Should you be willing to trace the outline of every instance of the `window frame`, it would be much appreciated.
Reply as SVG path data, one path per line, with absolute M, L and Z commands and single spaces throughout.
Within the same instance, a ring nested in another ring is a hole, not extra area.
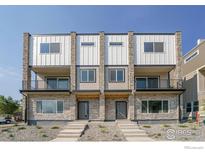
M 45 76 L 46 86 L 47 90 L 48 88 L 48 79 L 56 79 L 57 84 L 56 82 L 57 86 L 56 90 L 57 89 L 58 90 L 62 88 L 59 88 L 59 83 L 58 85 L 59 81 L 59 80 L 66 79 L 68 82 L 67 89 L 64 90 L 66 90 L 70 88 L 69 78 L 70 79 L 69 77 L 59 77 L 51 76 L 47 76 L 46 78 Z M 52 90 L 52 89 L 53 88 L 49 89 Z
M 187 102 L 186 105 L 186 113 L 191 113 L 192 111 L 192 103 L 191 102 Z M 188 104 L 190 104 L 190 108 L 189 106 L 190 111 L 188 111 Z
M 141 102 L 141 114 L 169 114 L 170 112 L 170 101 L 167 99 L 161 99 L 163 100 L 155 99 L 142 99 Z M 149 112 L 149 101 L 161 101 L 161 112 L 157 113 L 155 113 Z M 142 112 L 142 104 L 143 100 L 145 102 L 147 102 L 147 108 L 146 112 Z M 164 112 L 163 108 L 164 104 L 164 103 L 162 102 L 167 101 L 168 105 L 168 112 Z
M 41 100 L 37 100 L 35 101 L 36 107 L 36 113 L 39 114 L 63 114 L 64 112 L 64 108 L 65 104 L 64 106 L 65 101 L 63 100 L 59 100 L 47 99 L 43 99 Z M 55 102 L 56 108 L 56 112 L 54 113 L 49 113 L 43 112 L 43 107 L 42 103 L 44 102 L 45 104 L 46 101 L 50 101 Z M 63 111 L 62 112 L 58 112 L 58 102 L 62 102 L 63 104 Z M 40 102 L 41 102 L 41 112 L 37 112 L 37 103 Z
M 94 69 L 92 68 L 93 69 L 88 68 L 90 69 L 84 68 L 80 68 L 80 83 L 96 83 L 96 69 Z M 89 78 L 89 71 L 94 71 L 94 81 L 90 81 Z M 82 72 L 85 71 L 87 72 L 87 81 L 82 81 Z
M 199 101 L 193 101 L 193 112 L 198 112 L 199 110 Z M 198 105 L 195 104 L 196 102 L 197 104 Z M 197 110 L 194 109 L 197 108 Z
M 121 83 L 125 82 L 125 68 L 110 68 L 109 67 L 108 72 L 109 83 Z M 118 79 L 118 72 L 119 70 L 123 71 L 123 80 L 122 81 L 118 81 L 117 77 Z M 111 80 L 111 71 L 114 71 L 115 73 L 115 80 Z
M 40 45 L 40 51 L 39 49 L 40 54 L 60 54 L 61 52 L 61 43 L 59 42 L 48 42 L 50 43 L 45 42 L 41 42 Z M 59 44 L 59 52 L 50 52 L 51 46 L 51 44 Z M 44 53 L 41 52 L 41 44 L 48 44 L 48 52 Z
M 165 49 L 164 48 L 165 46 L 165 42 L 148 42 L 144 42 L 144 53 L 165 53 Z M 156 51 L 155 47 L 155 43 L 162 43 L 163 45 L 163 51 L 162 52 L 160 51 Z M 150 43 L 151 44 L 152 43 L 153 51 L 145 51 L 145 43 Z
M 160 76 L 136 76 L 135 79 L 135 83 L 136 81 L 135 85 L 135 89 L 159 89 L 160 87 Z M 157 78 L 158 80 L 158 87 L 156 88 L 149 88 L 148 85 L 148 79 L 150 78 Z M 146 87 L 144 88 L 137 88 L 137 79 L 146 79 Z
M 121 41 L 117 41 L 119 42 L 115 41 L 115 42 L 111 41 L 110 43 L 109 41 L 109 46 L 117 46 L 115 47 L 119 46 L 123 46 L 123 42 Z
M 83 47 L 88 47 L 91 46 L 89 47 L 95 46 L 95 42 L 80 42 L 80 45 Z
M 185 64 L 191 61 L 196 58 L 199 54 L 199 50 L 198 50 L 194 52 L 189 56 L 185 59 L 184 58 L 184 62 Z

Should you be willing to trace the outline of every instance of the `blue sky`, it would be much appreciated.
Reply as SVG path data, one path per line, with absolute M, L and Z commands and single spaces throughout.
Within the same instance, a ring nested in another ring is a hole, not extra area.
M 110 32 L 125 32 L 129 31 L 142 32 L 169 32 L 182 31 L 183 37 L 183 53 L 185 53 L 196 45 L 196 40 L 199 38 L 205 38 L 205 22 L 204 18 L 205 10 L 205 6 L 0 6 L 0 95 L 11 96 L 16 99 L 20 99 L 19 89 L 21 89 L 22 71 L 22 36 L 23 32 L 30 32 L 31 34 L 38 33 L 64 33 L 72 31 L 81 32 L 97 32 L 101 31 Z

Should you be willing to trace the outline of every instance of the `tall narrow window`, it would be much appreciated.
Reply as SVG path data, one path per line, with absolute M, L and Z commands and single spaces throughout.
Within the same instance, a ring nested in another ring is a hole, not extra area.
M 163 112 L 166 113 L 167 113 L 169 109 L 168 108 L 168 101 L 163 101 Z
M 193 112 L 195 112 L 199 111 L 199 103 L 200 102 L 196 101 L 194 102 L 193 103 Z
M 186 105 L 186 112 L 191 112 L 191 103 L 189 101 Z
M 144 113 L 147 113 L 147 101 L 142 101 L 142 111 L 140 112 Z

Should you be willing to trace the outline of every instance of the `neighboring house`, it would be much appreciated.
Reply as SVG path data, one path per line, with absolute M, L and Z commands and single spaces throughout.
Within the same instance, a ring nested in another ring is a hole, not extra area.
M 39 124 L 47 122 L 66 122 L 70 120 L 84 119 L 95 120 L 111 120 L 124 119 L 135 120 L 142 123 L 147 122 L 177 122 L 180 117 L 180 108 L 182 104 L 181 95 L 183 92 L 181 81 L 182 77 L 181 68 L 182 55 L 181 54 L 181 32 L 171 33 L 136 33 L 132 32 L 124 33 L 106 33 L 102 32 L 96 33 L 78 33 L 72 32 L 69 34 L 43 34 L 31 35 L 28 33 L 24 33 L 23 69 L 23 87 L 22 92 L 25 104 L 25 119 L 30 124 Z
M 189 117 L 194 117 L 196 116 L 196 112 L 199 111 L 200 117 L 204 117 L 205 115 L 205 40 L 201 40 L 199 39 L 196 46 L 183 56 L 183 62 L 182 66 L 184 83 L 184 87 L 186 91 L 183 96 L 184 96 L 183 101 L 184 99 L 184 112 L 183 116 L 186 120 Z

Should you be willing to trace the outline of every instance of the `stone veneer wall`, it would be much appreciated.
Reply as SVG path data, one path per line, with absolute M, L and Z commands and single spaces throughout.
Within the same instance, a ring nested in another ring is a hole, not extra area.
M 34 95 L 29 95 L 29 105 L 30 103 L 29 112 L 29 119 L 27 120 L 75 120 L 75 114 L 73 109 L 72 111 L 72 101 L 70 95 L 62 94 L 32 94 Z M 64 112 L 62 113 L 36 113 L 36 101 L 39 100 L 63 100 L 64 102 Z
M 136 94 L 135 97 L 135 120 L 178 120 L 178 96 L 175 94 Z M 141 101 L 144 100 L 168 100 L 169 102 L 169 112 L 167 113 L 141 113 Z

